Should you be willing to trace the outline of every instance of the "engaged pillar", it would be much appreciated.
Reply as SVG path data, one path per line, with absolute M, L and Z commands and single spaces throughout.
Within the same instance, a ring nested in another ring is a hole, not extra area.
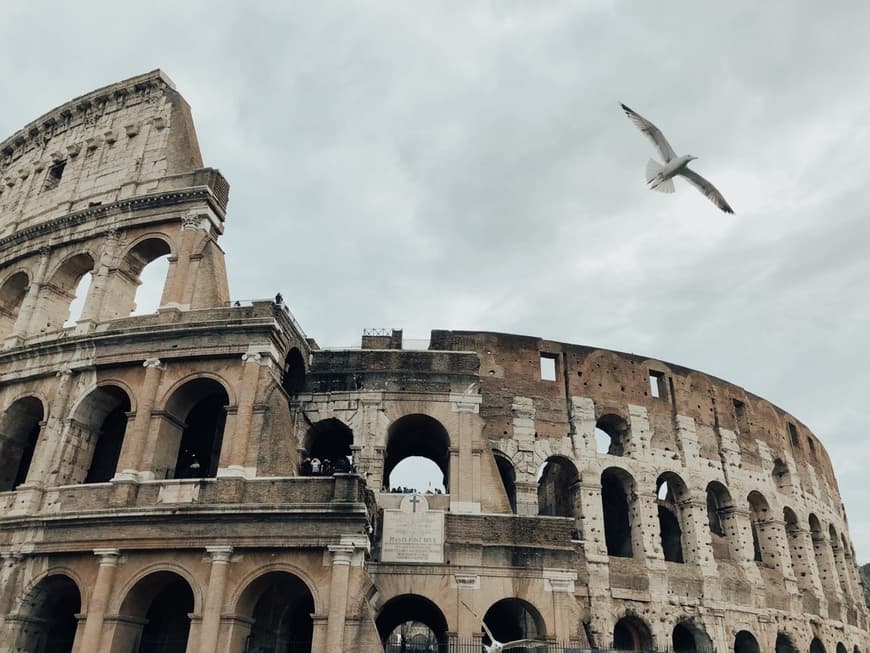
M 221 612 L 229 566 L 233 548 L 229 546 L 205 547 L 211 558 L 211 569 L 202 618 L 200 633 L 199 653 L 215 653 L 218 644 Z
M 99 559 L 99 567 L 90 602 L 87 609 L 87 616 L 84 627 L 84 632 L 81 639 L 80 651 L 94 651 L 105 650 L 100 645 L 106 611 L 120 554 L 119 549 L 95 549 L 94 553 Z

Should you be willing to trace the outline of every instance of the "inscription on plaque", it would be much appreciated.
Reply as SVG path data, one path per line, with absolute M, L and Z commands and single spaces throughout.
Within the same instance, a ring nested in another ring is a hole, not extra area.
M 425 495 L 411 494 L 403 498 L 398 510 L 384 510 L 383 533 L 381 548 L 381 560 L 385 562 L 430 563 L 442 563 L 444 559 L 444 511 L 430 511 Z

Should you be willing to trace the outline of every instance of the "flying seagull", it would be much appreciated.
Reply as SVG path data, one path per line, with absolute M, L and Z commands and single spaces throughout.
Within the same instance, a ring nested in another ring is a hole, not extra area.
M 495 639 L 485 622 L 481 620 L 482 626 L 492 643 L 488 646 L 483 644 L 484 651 L 487 653 L 501 653 L 506 650 L 510 649 L 523 647 L 537 650 L 548 647 L 547 642 L 530 639 L 523 639 L 506 642 L 500 642 Z
M 646 172 L 646 177 L 651 189 L 666 193 L 673 193 L 675 189 L 673 181 L 673 176 L 680 175 L 685 178 L 718 207 L 724 212 L 733 214 L 733 210 L 718 190 L 706 179 L 694 171 L 688 168 L 688 163 L 698 157 L 691 155 L 677 156 L 673 149 L 659 129 L 653 124 L 625 105 L 621 104 L 622 109 L 631 120 L 653 143 L 664 160 L 664 166 L 652 158 L 648 161 Z

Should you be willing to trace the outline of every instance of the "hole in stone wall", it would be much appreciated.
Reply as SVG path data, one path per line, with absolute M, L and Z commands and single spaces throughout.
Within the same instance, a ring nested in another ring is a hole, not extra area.
M 62 178 L 66 164 L 66 162 L 59 162 L 49 167 L 45 179 L 42 191 L 49 191 L 58 187 Z
M 796 426 L 792 423 L 788 421 L 787 426 L 791 443 L 793 448 L 800 450 L 801 448 Z
M 165 281 L 169 268 L 169 255 L 167 254 L 155 259 L 145 266 L 140 275 L 139 280 L 140 284 L 135 293 L 135 308 L 130 315 L 142 315 L 155 313 L 160 305 Z
M 632 530 L 628 497 L 632 496 L 634 481 L 626 471 L 613 468 L 603 471 L 601 479 L 601 490 L 604 518 L 605 539 L 608 555 L 616 557 L 633 557 Z
M 649 377 L 650 393 L 653 398 L 663 398 L 665 395 L 665 386 L 664 381 L 665 377 L 664 373 L 654 370 L 649 370 Z
M 92 279 L 92 273 L 86 273 L 81 278 L 75 290 L 75 297 L 70 304 L 69 309 L 69 316 L 63 325 L 63 328 L 74 326 L 81 317 L 84 309 L 85 303 Z
M 597 452 L 618 456 L 623 456 L 629 435 L 629 427 L 625 419 L 618 415 L 612 414 L 604 414 L 597 420 L 594 435 L 595 435 Z
M 556 381 L 557 377 L 556 370 L 556 356 L 554 355 L 541 353 L 540 358 L 540 363 L 541 379 L 547 381 Z

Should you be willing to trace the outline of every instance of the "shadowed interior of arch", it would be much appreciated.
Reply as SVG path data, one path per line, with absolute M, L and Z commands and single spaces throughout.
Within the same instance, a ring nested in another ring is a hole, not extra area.
M 572 462 L 566 458 L 559 456 L 552 456 L 543 463 L 539 469 L 538 476 L 538 514 L 548 516 L 575 517 L 576 510 L 575 505 L 579 476 L 576 468 Z
M 81 595 L 75 582 L 65 575 L 55 574 L 44 578 L 28 593 L 18 610 L 18 616 L 22 619 L 15 641 L 14 651 L 42 651 L 54 653 L 69 653 L 73 650 L 78 624 L 77 614 L 81 612 Z
M 448 626 L 446 619 L 435 603 L 420 595 L 404 594 L 393 598 L 386 602 L 377 616 L 376 625 L 386 653 L 437 653 L 446 647 Z
M 29 287 L 29 278 L 25 272 L 19 271 L 8 277 L 0 287 L 0 337 L 5 337 L 12 332 L 24 299 Z
M 237 608 L 237 615 L 251 621 L 248 632 L 241 632 L 236 639 L 244 640 L 244 651 L 291 651 L 295 653 L 308 653 L 311 648 L 313 626 L 314 600 L 306 584 L 293 573 L 282 571 L 273 571 L 260 576 L 249 583 L 240 596 Z
M 69 483 L 97 483 L 109 481 L 115 474 L 127 426 L 127 415 L 131 407 L 130 400 L 126 392 L 118 386 L 106 385 L 97 388 L 90 392 L 76 410 L 74 427 L 80 431 L 80 437 L 75 440 L 81 453 L 74 458 L 82 462 L 70 469 L 70 477 L 65 481 Z
M 8 491 L 14 489 L 26 481 L 41 430 L 41 424 L 44 417 L 43 403 L 35 397 L 23 397 L 13 402 L 0 419 L 0 479 L 0 491 Z
M 546 636 L 546 630 L 543 619 L 537 609 L 527 602 L 517 598 L 506 598 L 498 601 L 489 608 L 483 619 L 495 638 L 500 642 L 507 642 L 524 639 L 543 640 Z M 489 644 L 492 642 L 481 627 L 485 643 Z
M 111 652 L 132 651 L 139 653 L 186 653 L 190 627 L 190 615 L 194 610 L 194 596 L 191 587 L 183 577 L 172 571 L 160 570 L 143 577 L 132 587 L 124 598 L 119 613 L 124 619 L 116 630 Z
M 439 489 L 444 492 L 449 492 L 449 436 L 441 423 L 429 416 L 420 414 L 411 414 L 398 419 L 388 428 L 383 475 L 383 487 L 388 490 L 406 483 L 412 483 L 415 490 L 426 491 L 430 482 L 434 481 L 432 489 Z M 399 470 L 399 465 L 409 458 L 418 458 L 423 460 L 410 461 Z M 438 468 L 438 472 L 434 472 L 433 465 Z
M 650 630 L 646 623 L 641 619 L 633 615 L 629 615 L 620 619 L 614 626 L 613 637 L 613 648 L 618 651 L 643 651 L 652 649 L 652 638 Z

